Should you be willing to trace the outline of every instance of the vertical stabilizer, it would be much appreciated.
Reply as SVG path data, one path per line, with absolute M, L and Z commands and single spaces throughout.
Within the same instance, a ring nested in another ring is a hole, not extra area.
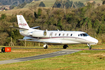
M 25 19 L 23 16 L 24 15 L 17 15 L 18 24 L 19 28 L 28 29 L 30 28 Z

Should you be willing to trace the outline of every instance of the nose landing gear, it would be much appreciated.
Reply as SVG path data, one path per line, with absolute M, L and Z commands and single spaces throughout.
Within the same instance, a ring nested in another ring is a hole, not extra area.
M 87 44 L 89 48 L 90 51 L 92 48 L 90 44 Z

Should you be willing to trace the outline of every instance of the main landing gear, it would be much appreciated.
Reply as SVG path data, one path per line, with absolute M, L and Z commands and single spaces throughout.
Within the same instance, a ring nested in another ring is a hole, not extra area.
M 87 44 L 89 48 L 90 51 L 92 48 L 90 44 Z
M 63 49 L 65 49 L 69 46 L 67 45 L 65 45 L 64 44 Z
M 42 46 L 45 48 L 43 49 L 47 49 L 48 47 L 48 45 L 46 44 Z
M 49 45 L 45 44 L 43 45 L 44 49 L 47 49 L 49 47 L 47 46 Z M 65 45 L 64 44 L 63 49 L 65 49 L 69 46 L 67 45 Z

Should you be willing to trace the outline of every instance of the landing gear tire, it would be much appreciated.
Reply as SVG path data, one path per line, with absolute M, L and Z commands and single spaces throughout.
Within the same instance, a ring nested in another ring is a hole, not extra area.
M 93 47 L 89 47 L 89 50 L 93 49 L 91 48 Z
M 86 44 L 89 46 L 89 50 L 93 49 L 92 48 L 90 44 Z
M 69 46 L 67 45 L 65 45 L 64 44 L 63 49 L 65 49 Z
M 43 47 L 45 48 L 43 49 L 47 49 L 48 47 L 48 45 L 46 43 Z
M 47 44 L 44 48 L 45 49 L 49 48 L 48 47 Z

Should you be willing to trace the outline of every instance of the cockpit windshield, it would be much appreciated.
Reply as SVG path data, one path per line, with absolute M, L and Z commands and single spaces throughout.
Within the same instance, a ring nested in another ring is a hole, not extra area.
M 85 36 L 85 37 L 90 35 L 86 34 L 88 33 L 84 33 L 77 35 L 80 36 Z

